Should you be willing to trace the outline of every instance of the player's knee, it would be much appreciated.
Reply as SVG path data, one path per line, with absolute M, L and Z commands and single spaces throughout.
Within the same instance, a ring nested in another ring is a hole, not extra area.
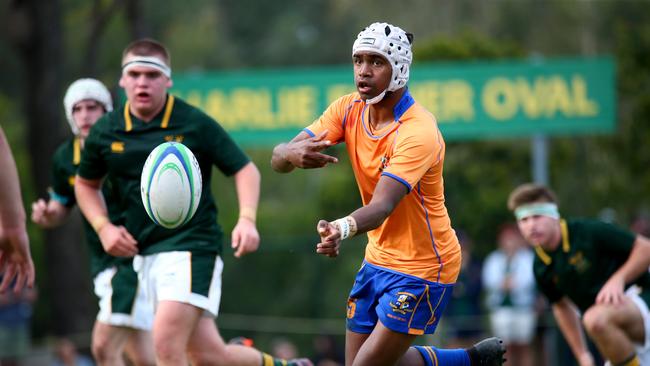
M 601 306 L 595 305 L 588 309 L 583 315 L 582 322 L 587 332 L 590 336 L 596 336 L 601 333 L 605 331 L 610 321 L 609 312 L 602 308 Z
M 156 339 L 154 342 L 154 347 L 156 359 L 160 362 L 165 364 L 170 363 L 179 363 L 184 362 L 185 358 L 185 353 L 186 351 L 184 345 L 175 344 L 165 339 Z
M 103 364 L 108 363 L 115 358 L 117 353 L 116 350 L 111 349 L 109 342 L 107 340 L 97 339 L 93 339 L 91 347 L 91 351 L 95 360 L 96 360 L 98 364 Z

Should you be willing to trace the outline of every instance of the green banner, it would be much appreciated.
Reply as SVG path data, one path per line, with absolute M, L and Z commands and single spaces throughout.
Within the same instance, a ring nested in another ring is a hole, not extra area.
M 446 139 L 451 140 L 489 138 L 508 136 L 526 136 L 537 133 L 550 134 L 587 134 L 612 132 L 615 128 L 615 67 L 611 58 L 582 58 L 578 59 L 550 59 L 539 61 L 503 61 L 438 64 L 416 64 L 412 66 L 409 88 L 415 99 L 434 114 Z M 344 94 L 354 91 L 352 65 L 323 68 L 307 68 L 227 72 L 221 73 L 184 73 L 174 75 L 173 93 L 203 110 L 218 121 L 241 143 L 271 144 L 290 139 L 319 116 L 329 103 Z

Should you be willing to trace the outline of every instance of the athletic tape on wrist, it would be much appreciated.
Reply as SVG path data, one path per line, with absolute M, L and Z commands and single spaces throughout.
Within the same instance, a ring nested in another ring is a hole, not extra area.
M 347 216 L 336 220 L 331 223 L 336 226 L 339 230 L 341 241 L 356 234 L 357 230 L 356 220 L 351 216 Z
M 244 207 L 240 209 L 240 212 L 239 217 L 241 218 L 245 218 L 251 220 L 254 224 L 256 221 L 256 209 L 251 207 Z
M 91 222 L 91 226 L 92 226 L 95 232 L 99 234 L 100 230 L 106 226 L 109 222 L 108 218 L 105 216 L 98 216 L 94 218 L 93 218 Z

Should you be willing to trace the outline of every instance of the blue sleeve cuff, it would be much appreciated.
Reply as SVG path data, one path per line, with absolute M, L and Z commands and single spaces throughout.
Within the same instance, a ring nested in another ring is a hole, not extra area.
M 302 130 L 311 136 L 309 137 L 315 137 L 315 134 L 307 128 L 305 128 Z
M 52 189 L 49 189 L 48 192 L 51 200 L 57 201 L 58 202 L 65 206 L 67 206 L 71 205 L 72 201 L 73 201 L 72 198 L 61 195 L 57 193 Z
M 412 188 L 410 184 L 407 181 L 400 177 L 393 174 L 387 172 L 383 172 L 381 175 L 390 177 L 405 185 L 409 193 L 412 189 Z

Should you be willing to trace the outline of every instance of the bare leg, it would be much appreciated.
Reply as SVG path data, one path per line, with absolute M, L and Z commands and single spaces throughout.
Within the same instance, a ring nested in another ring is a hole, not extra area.
M 188 362 L 186 352 L 189 340 L 196 329 L 201 318 L 203 310 L 189 304 L 172 301 L 160 301 L 155 316 L 153 330 L 153 340 L 157 364 L 164 366 L 170 365 L 187 366 Z
M 234 366 L 247 365 L 260 365 L 262 361 L 262 356 L 260 352 L 254 348 L 240 345 L 229 345 L 224 342 L 218 331 L 213 318 L 209 317 L 202 317 L 197 327 L 191 337 L 188 347 L 188 354 L 192 365 L 230 365 Z
M 395 332 L 387 328 L 379 321 L 371 333 L 358 349 L 354 358 L 351 364 L 354 366 L 380 366 L 384 365 L 388 366 L 396 364 L 399 359 L 405 354 L 416 337 L 415 335 L 404 334 Z M 349 349 L 346 343 L 346 355 L 355 349 Z M 351 340 L 357 342 L 363 337 L 355 337 Z M 357 333 L 347 332 L 354 334 L 358 335 Z M 346 358 L 346 364 L 349 362 Z
M 125 352 L 129 360 L 136 366 L 155 366 L 155 355 L 152 335 L 151 332 L 132 329 L 125 346 Z
M 93 328 L 92 341 L 92 352 L 96 362 L 100 366 L 124 366 L 123 353 L 125 344 L 129 335 L 128 328 L 117 327 L 96 321 Z
M 594 305 L 586 311 L 583 319 L 583 323 L 587 332 L 601 353 L 614 364 L 619 363 L 629 358 L 635 351 L 634 343 L 641 343 L 645 338 L 645 333 L 643 319 L 639 310 L 630 298 L 624 296 L 622 305 Z
M 345 362 L 346 366 L 351 366 L 359 351 L 359 350 L 363 344 L 368 338 L 371 335 L 369 334 L 358 333 L 348 330 L 346 331 L 345 352 Z

